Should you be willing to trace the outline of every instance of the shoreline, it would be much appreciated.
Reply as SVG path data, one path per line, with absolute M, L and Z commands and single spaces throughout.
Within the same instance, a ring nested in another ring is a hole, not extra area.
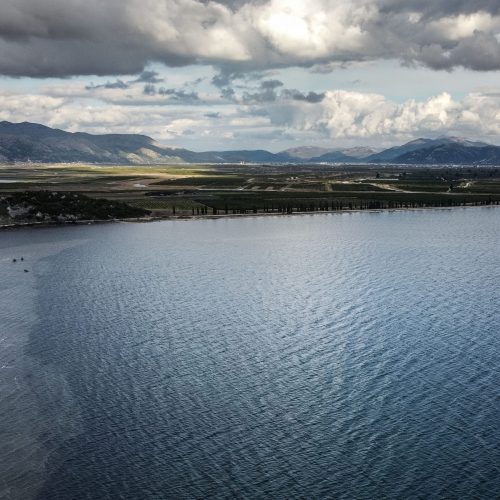
M 433 210 L 448 210 L 482 208 L 499 208 L 500 205 L 463 205 L 461 206 L 439 207 L 419 207 L 397 208 L 361 209 L 351 209 L 328 211 L 300 211 L 288 213 L 286 212 L 232 214 L 182 215 L 154 216 L 138 218 L 122 219 L 86 220 L 62 222 L 23 222 L 7 224 L 0 224 L 0 231 L 9 231 L 25 229 L 30 229 L 53 228 L 101 224 L 120 223 L 145 223 L 167 221 L 216 220 L 214 219 L 261 217 L 294 216 L 317 215 L 331 215 L 361 213 L 383 213 L 424 211 Z

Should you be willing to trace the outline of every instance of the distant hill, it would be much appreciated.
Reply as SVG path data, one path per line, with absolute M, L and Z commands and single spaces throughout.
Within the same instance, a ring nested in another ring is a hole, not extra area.
M 289 157 L 280 153 L 273 153 L 263 150 L 235 150 L 233 151 L 223 151 L 195 153 L 197 156 L 197 162 L 209 162 L 236 163 L 240 162 L 257 163 L 285 163 L 290 161 Z
M 303 160 L 307 161 L 315 157 L 318 157 L 336 150 L 326 148 L 311 146 L 302 146 L 300 147 L 296 147 L 285 150 L 280 153 L 287 156 L 292 160 Z
M 148 136 L 133 134 L 112 134 L 96 135 L 78 132 L 72 133 L 32 123 L 12 123 L 4 121 L 0 123 L 0 161 L 16 162 L 86 162 L 101 163 L 152 164 L 185 162 L 189 163 L 208 162 L 289 162 L 289 156 L 271 153 L 263 150 L 249 151 L 229 151 L 195 152 L 185 149 L 164 147 Z
M 365 147 L 359 146 L 357 147 L 353 147 L 340 150 L 340 151 L 348 156 L 360 159 L 363 159 L 371 155 L 375 154 L 376 150 L 373 149 L 369 147 Z
M 487 146 L 475 148 L 453 145 L 441 145 L 411 152 L 401 156 L 396 159 L 398 163 L 407 164 L 470 164 L 493 165 L 500 165 L 500 148 L 495 146 Z
M 95 135 L 83 133 L 71 133 L 37 124 L 25 122 L 16 124 L 4 121 L 0 125 L 0 160 L 6 161 L 63 162 L 136 163 L 143 162 L 150 163 L 174 161 L 182 155 L 184 150 L 171 149 L 160 146 L 152 139 L 146 136 L 131 134 L 117 134 Z
M 310 161 L 315 162 L 328 162 L 339 163 L 343 162 L 345 163 L 354 162 L 354 163 L 362 161 L 365 162 L 367 157 L 375 153 L 374 149 L 363 147 L 355 147 L 351 148 L 348 148 L 336 150 L 327 153 L 317 157 L 311 158 Z
M 359 162 L 360 159 L 347 155 L 340 151 L 333 151 L 317 157 L 315 157 L 310 159 L 309 161 L 317 163 L 324 163 L 322 162 L 331 163 L 354 163 Z
M 457 137 L 445 137 L 436 139 L 427 139 L 421 138 L 410 142 L 400 146 L 393 147 L 378 153 L 368 156 L 365 161 L 376 163 L 394 163 L 409 164 L 413 163 L 418 164 L 468 164 L 473 163 L 498 164 L 500 159 L 500 147 L 488 145 L 486 143 L 470 141 L 466 139 Z
M 112 134 L 96 135 L 78 132 L 72 133 L 28 122 L 14 123 L 3 121 L 0 125 L 0 162 L 46 162 L 50 163 L 77 162 L 121 164 L 209 163 L 316 163 L 320 162 L 343 163 L 390 163 L 413 164 L 491 164 L 500 165 L 500 147 L 456 137 L 446 137 L 435 139 L 427 139 L 423 138 L 378 152 L 366 147 L 342 148 L 321 148 L 309 146 L 288 149 L 279 153 L 273 153 L 263 150 L 243 150 L 196 152 L 181 148 L 173 148 L 164 146 L 147 136 L 135 134 Z
M 345 161 L 352 162 L 366 157 L 375 153 L 373 149 L 366 147 L 338 148 L 330 148 L 332 149 L 309 146 L 304 146 L 302 147 L 290 148 L 280 153 L 288 156 L 291 161 L 295 161 L 300 160 L 316 162 L 341 162 Z

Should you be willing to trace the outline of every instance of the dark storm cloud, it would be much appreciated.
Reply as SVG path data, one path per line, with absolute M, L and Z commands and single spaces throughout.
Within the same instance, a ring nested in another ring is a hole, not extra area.
M 255 104 L 260 103 L 273 102 L 278 99 L 278 94 L 276 89 L 283 86 L 283 82 L 276 80 L 265 80 L 260 83 L 260 87 L 255 91 L 251 92 L 248 91 L 244 92 L 242 98 L 244 103 L 253 103 Z
M 131 83 L 146 83 L 153 84 L 160 83 L 164 81 L 164 78 L 159 77 L 159 73 L 155 71 L 143 71 L 138 77 L 138 78 L 130 82 Z
M 275 102 L 280 100 L 282 101 L 291 100 L 307 102 L 312 104 L 321 102 L 325 98 L 325 93 L 317 93 L 312 91 L 305 93 L 295 89 L 288 89 L 284 88 L 278 91 L 283 85 L 283 82 L 276 80 L 264 80 L 256 91 L 247 91 L 242 94 L 242 101 L 246 104 L 262 104 Z
M 212 78 L 211 82 L 215 87 L 222 88 L 233 85 L 236 80 L 241 80 L 246 83 L 260 80 L 265 77 L 266 71 L 246 70 L 248 71 L 236 70 L 232 65 L 226 64 L 219 69 L 219 73 Z
M 231 100 L 234 98 L 235 94 L 235 90 L 229 87 L 225 87 L 227 88 L 222 88 L 220 92 L 220 97 L 227 100 Z
M 325 93 L 318 93 L 311 91 L 305 94 L 297 90 L 292 90 L 286 89 L 282 92 L 281 97 L 282 97 L 298 101 L 302 101 L 310 103 L 320 103 L 325 97 Z
M 156 86 L 148 83 L 144 87 L 143 92 L 145 95 L 152 96 L 156 95 Z
M 476 32 L 473 37 L 461 41 L 450 53 L 450 57 L 452 65 L 469 65 L 473 70 L 484 71 L 495 70 L 500 68 L 500 43 L 494 36 L 485 34 L 480 32 Z
M 233 75 L 226 74 L 221 72 L 213 77 L 211 81 L 211 83 L 215 86 L 219 88 L 223 88 L 229 86 L 234 79 L 235 78 L 231 76 Z
M 173 66 L 192 64 L 211 64 L 222 69 L 212 83 L 222 89 L 229 88 L 234 80 L 248 73 L 293 66 L 318 67 L 328 68 L 328 64 L 381 59 L 397 59 L 407 64 L 421 64 L 437 69 L 450 69 L 460 66 L 480 71 L 500 69 L 500 48 L 497 37 L 500 31 L 500 2 L 496 0 L 363 0 L 297 0 L 288 4 L 269 0 L 225 0 L 212 1 L 190 0 L 37 0 L 0 0 L 0 74 L 13 76 L 60 77 L 75 75 L 110 75 L 139 74 L 136 82 L 156 84 L 161 80 L 157 75 L 143 70 L 151 61 Z M 283 18 L 301 29 L 282 29 Z
M 279 80 L 266 80 L 261 82 L 261 88 L 264 89 L 275 89 L 283 86 L 283 82 L 282 82 Z
M 430 18 L 434 19 L 443 16 L 454 16 L 458 14 L 469 14 L 480 11 L 487 12 L 497 16 L 500 12 L 500 3 L 496 0 L 435 0 L 431 1 L 427 0 L 385 0 L 379 3 L 381 12 L 391 15 L 397 12 L 421 12 L 425 18 Z
M 199 77 L 194 80 L 187 83 L 187 85 L 194 86 L 196 86 L 200 84 L 205 80 L 206 80 L 206 77 Z
M 113 82 L 107 82 L 103 84 L 95 85 L 91 84 L 85 87 L 87 89 L 85 90 L 104 89 L 128 89 L 129 85 L 121 80 L 117 79 L 119 80 L 117 80 Z
M 170 99 L 179 103 L 195 103 L 200 101 L 199 95 L 195 92 L 191 91 L 187 91 L 183 89 L 168 88 L 162 87 L 156 88 L 156 86 L 152 84 L 146 84 L 143 89 L 143 93 L 148 96 L 156 96 L 156 95 L 169 97 Z
M 500 69 L 500 44 L 494 36 L 480 32 L 476 32 L 470 37 L 466 38 L 444 52 L 442 47 L 436 43 L 422 46 L 418 50 L 418 61 L 430 68 L 438 70 L 448 70 L 454 67 L 460 66 L 467 67 L 473 70 L 480 71 L 492 71 Z M 406 61 L 409 65 L 414 62 L 410 57 Z
M 176 100 L 186 102 L 190 102 L 199 101 L 200 99 L 196 92 L 189 92 L 182 89 L 176 89 L 172 88 L 168 89 L 164 88 L 158 88 L 158 95 L 169 96 Z
M 220 89 L 220 97 L 225 100 L 232 101 L 236 100 L 236 92 L 233 87 L 245 88 L 250 82 L 258 81 L 265 77 L 266 72 L 260 71 L 252 71 L 244 72 L 239 70 L 235 70 L 231 66 L 227 64 L 220 68 L 219 73 L 214 76 L 211 80 L 211 84 Z M 270 83 L 271 87 L 267 89 L 268 91 L 268 98 L 272 98 L 274 93 L 272 86 L 275 83 Z M 251 101 L 252 99 L 250 92 L 244 92 L 244 100 Z M 235 82 L 239 79 L 238 86 Z M 277 80 L 271 80 L 271 82 L 277 82 Z M 256 94 L 260 94 L 259 90 Z M 260 97 L 256 96 L 257 100 Z

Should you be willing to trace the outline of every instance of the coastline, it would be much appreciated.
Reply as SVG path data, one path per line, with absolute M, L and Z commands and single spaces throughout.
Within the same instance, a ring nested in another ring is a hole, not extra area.
M 181 215 L 155 216 L 121 219 L 85 220 L 62 222 L 31 221 L 6 224 L 0 224 L 0 231 L 8 231 L 26 229 L 54 228 L 61 227 L 117 223 L 145 223 L 165 221 L 215 220 L 214 219 L 238 218 L 261 217 L 272 217 L 318 215 L 334 215 L 360 213 L 380 213 L 403 212 L 425 211 L 432 210 L 448 210 L 482 208 L 499 208 L 500 205 L 467 205 L 443 207 L 434 206 L 424 207 L 390 208 L 366 209 L 351 209 L 328 211 L 309 211 L 281 212 L 264 212 L 254 213 L 232 214 Z

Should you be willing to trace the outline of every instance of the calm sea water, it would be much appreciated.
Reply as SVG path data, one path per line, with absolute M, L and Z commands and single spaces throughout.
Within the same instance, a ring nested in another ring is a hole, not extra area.
M 348 214 L 107 225 L 18 231 L 0 233 L 0 499 L 295 498 L 499 498 L 500 481 L 500 210 L 493 208 L 409 212 Z M 11 263 L 22 255 L 25 262 Z

